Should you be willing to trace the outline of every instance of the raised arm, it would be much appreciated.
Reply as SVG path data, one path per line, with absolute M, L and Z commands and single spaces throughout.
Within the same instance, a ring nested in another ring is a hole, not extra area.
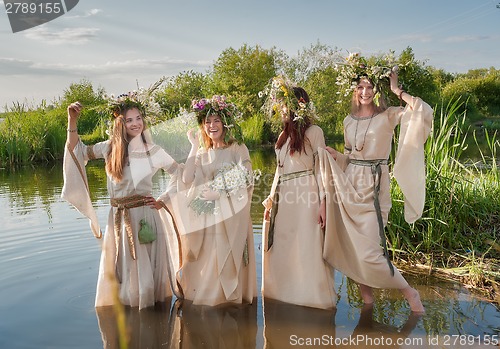
M 391 91 L 397 96 L 399 97 L 400 101 L 405 101 L 413 110 L 413 96 L 409 94 L 400 87 L 398 81 L 398 76 L 397 71 L 392 71 L 389 76 L 390 84 Z
M 68 118 L 67 139 L 67 143 L 68 149 L 72 151 L 75 147 L 79 140 L 77 129 L 77 122 L 82 110 L 82 106 L 79 102 L 75 102 L 70 104 L 67 108 Z
M 191 144 L 191 148 L 190 152 L 186 161 L 184 170 L 182 174 L 182 181 L 187 184 L 193 182 L 195 176 L 196 164 L 195 162 L 197 153 L 199 146 L 199 140 L 198 135 L 195 129 L 192 129 L 187 132 L 187 137 Z

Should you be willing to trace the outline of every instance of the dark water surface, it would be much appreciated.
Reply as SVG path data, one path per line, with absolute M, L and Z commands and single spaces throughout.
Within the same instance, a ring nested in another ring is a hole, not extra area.
M 174 302 L 143 310 L 126 309 L 126 320 L 129 330 L 130 348 L 281 348 L 294 347 L 327 348 L 467 348 L 498 347 L 500 331 L 500 311 L 490 304 L 476 297 L 457 284 L 426 277 L 407 276 L 409 280 L 421 293 L 427 312 L 423 317 L 412 315 L 399 292 L 388 290 L 376 292 L 376 302 L 373 308 L 363 308 L 355 288 L 338 272 L 335 280 L 339 299 L 337 311 L 326 311 L 259 300 L 251 306 L 195 307 Z M 118 348 L 116 321 L 111 308 L 94 309 L 94 300 L 100 252 L 99 241 L 92 236 L 87 220 L 60 198 L 62 183 L 62 169 L 60 164 L 15 170 L 0 169 L 0 207 L 2 214 L 0 225 L 0 348 Z M 263 170 L 263 177 L 256 187 L 252 214 L 254 222 L 259 281 L 260 285 L 260 221 L 262 213 L 260 202 L 267 195 L 275 166 L 273 156 L 267 152 L 253 152 L 252 159 L 255 167 Z M 108 210 L 108 204 L 103 166 L 98 163 L 88 167 L 90 184 L 101 222 L 105 222 Z M 155 194 L 159 194 L 166 185 L 166 177 L 161 174 L 156 179 Z

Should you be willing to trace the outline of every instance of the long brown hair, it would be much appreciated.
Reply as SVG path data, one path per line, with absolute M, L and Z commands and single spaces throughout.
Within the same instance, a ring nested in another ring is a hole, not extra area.
M 286 142 L 288 138 L 290 138 L 289 149 L 291 155 L 296 151 L 300 153 L 305 150 L 305 145 L 308 141 L 305 136 L 306 131 L 312 123 L 311 119 L 307 116 L 302 119 L 295 120 L 297 115 L 293 111 L 289 110 L 287 119 L 283 123 L 283 129 L 276 143 L 275 148 L 280 150 Z M 299 102 L 302 99 L 305 103 L 309 103 L 310 101 L 308 94 L 302 87 L 292 87 L 294 94 Z
M 128 147 L 129 141 L 125 121 L 125 115 L 129 110 L 136 109 L 139 111 L 143 121 L 143 133 L 140 134 L 145 145 L 146 143 L 146 139 L 144 135 L 144 131 L 146 127 L 144 116 L 141 110 L 135 106 L 125 106 L 120 112 L 118 116 L 114 117 L 112 132 L 110 139 L 110 148 L 106 158 L 106 163 L 105 168 L 108 175 L 111 176 L 114 181 L 119 182 L 123 179 L 123 169 L 128 159 Z

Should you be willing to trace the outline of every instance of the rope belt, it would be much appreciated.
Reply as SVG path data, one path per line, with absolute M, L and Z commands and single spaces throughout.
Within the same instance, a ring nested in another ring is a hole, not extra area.
M 278 209 L 279 195 L 279 190 L 282 183 L 292 179 L 300 178 L 301 177 L 313 175 L 315 173 L 311 168 L 307 170 L 293 172 L 285 174 L 279 176 L 277 185 L 273 197 L 269 229 L 268 236 L 268 242 L 267 251 L 271 248 L 273 244 L 275 221 Z
M 386 239 L 384 231 L 384 227 L 380 205 L 379 196 L 380 191 L 381 173 L 381 165 L 387 165 L 388 163 L 387 159 L 362 160 L 350 159 L 349 163 L 354 165 L 361 166 L 370 167 L 373 178 L 374 204 L 378 222 L 379 228 L 379 235 L 382 243 L 383 251 L 390 269 L 392 277 L 394 274 L 394 268 L 392 264 L 388 253 Z
M 122 228 L 122 216 L 125 226 L 125 230 L 127 234 L 129 249 L 132 259 L 136 259 L 135 247 L 129 209 L 134 208 L 141 207 L 146 205 L 146 197 L 141 195 L 133 195 L 128 197 L 118 198 L 111 198 L 111 206 L 118 208 L 114 216 L 114 228 L 116 251 L 115 263 L 117 262 L 118 258 L 120 241 L 120 237 Z

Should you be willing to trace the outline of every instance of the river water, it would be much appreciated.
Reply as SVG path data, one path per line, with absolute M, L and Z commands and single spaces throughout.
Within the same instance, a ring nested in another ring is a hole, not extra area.
M 139 311 L 126 308 L 126 320 L 131 348 L 283 348 L 291 347 L 328 348 L 471 348 L 498 347 L 500 332 L 500 311 L 456 283 L 446 282 L 427 276 L 406 275 L 410 283 L 419 290 L 427 311 L 424 316 L 413 316 L 398 292 L 386 290 L 376 292 L 376 302 L 372 308 L 363 308 L 355 287 L 338 272 L 335 281 L 339 299 L 336 311 L 325 311 L 290 305 L 258 301 L 253 306 L 201 307 L 190 307 L 177 302 Z M 100 245 L 90 231 L 87 220 L 60 198 L 62 183 L 62 168 L 60 163 L 14 170 L 0 169 L 0 207 L 2 214 L 0 227 L 0 348 L 118 348 L 116 320 L 112 309 L 103 308 L 95 312 L 94 301 L 100 251 Z M 262 214 L 261 199 L 266 196 L 269 189 L 275 164 L 272 151 L 251 152 L 253 167 L 262 169 L 263 175 L 255 189 L 252 210 L 258 264 L 260 260 L 260 221 Z M 103 164 L 97 163 L 87 167 L 92 194 L 101 222 L 105 222 L 108 210 Z M 160 194 L 167 181 L 166 175 L 160 174 L 155 178 L 155 194 Z

